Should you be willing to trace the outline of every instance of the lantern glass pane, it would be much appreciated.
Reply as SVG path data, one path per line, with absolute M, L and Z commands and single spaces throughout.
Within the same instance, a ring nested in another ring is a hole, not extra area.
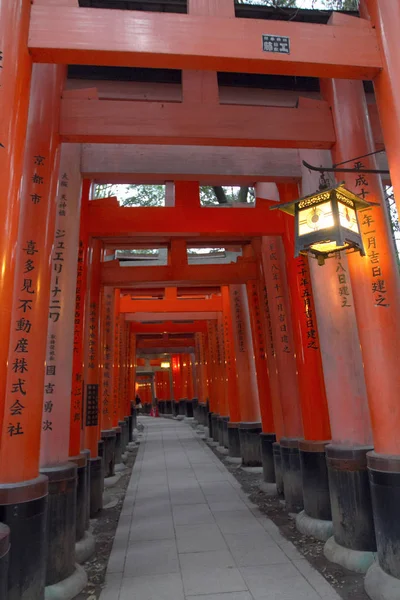
M 300 237 L 320 230 L 324 230 L 329 228 L 333 228 L 335 224 L 332 209 L 332 205 L 330 201 L 326 202 L 299 210 L 298 215 L 299 229 L 298 234 Z
M 338 204 L 339 215 L 340 225 L 345 228 L 350 230 L 356 233 L 359 233 L 359 229 L 357 220 L 356 211 L 352 208 L 344 204 L 339 201 Z

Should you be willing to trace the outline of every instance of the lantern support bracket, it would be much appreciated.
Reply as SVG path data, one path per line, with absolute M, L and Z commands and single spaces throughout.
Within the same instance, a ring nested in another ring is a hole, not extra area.
M 340 166 L 347 163 L 356 161 L 362 158 L 384 151 L 385 150 L 379 150 L 374 152 L 345 161 L 341 163 L 336 164 L 331 167 L 318 167 L 310 164 L 303 159 L 302 163 L 305 167 L 313 171 L 316 171 L 322 173 L 327 172 L 334 173 L 338 172 L 343 173 L 359 173 L 378 174 L 382 174 L 386 175 L 391 174 L 389 170 L 376 169 L 354 168 L 344 168 Z

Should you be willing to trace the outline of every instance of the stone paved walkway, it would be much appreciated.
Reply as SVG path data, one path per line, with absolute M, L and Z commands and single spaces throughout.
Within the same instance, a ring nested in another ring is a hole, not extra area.
M 341 600 L 333 589 L 279 532 L 277 527 L 253 505 L 242 491 L 239 484 L 207 446 L 201 441 L 189 425 L 171 420 L 143 418 L 145 430 L 122 510 L 108 566 L 106 583 L 99 600 Z

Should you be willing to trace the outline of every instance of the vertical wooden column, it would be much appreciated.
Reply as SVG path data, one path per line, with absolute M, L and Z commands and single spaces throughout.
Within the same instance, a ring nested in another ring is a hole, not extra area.
M 400 279 L 380 177 L 372 174 L 356 173 L 345 175 L 345 182 L 351 190 L 377 205 L 359 213 L 360 225 L 366 254 L 363 258 L 357 253 L 349 255 L 349 266 L 361 347 L 374 442 L 374 451 L 368 455 L 369 477 L 372 483 L 375 528 L 377 536 L 380 565 L 390 575 L 400 578 L 400 563 L 392 556 L 400 541 L 400 525 L 395 532 L 391 522 L 394 512 L 390 516 L 385 498 L 394 494 L 400 499 L 400 494 L 397 489 L 400 478 L 400 441 L 397 434 L 400 423 L 400 409 L 395 390 L 400 389 L 400 372 L 397 358 L 400 352 Z M 358 156 L 371 153 L 375 150 L 364 89 L 361 82 L 353 81 L 330 80 L 324 82 L 322 88 L 325 96 L 331 104 L 337 137 L 334 153 L 335 161 L 342 162 L 349 156 Z M 375 155 L 359 160 L 368 168 L 376 169 Z M 383 484 L 381 479 L 383 472 L 387 481 Z M 350 123 L 352 128 L 349 136 Z
M 300 456 L 303 487 L 304 511 L 308 518 L 326 521 L 323 537 L 327 540 L 332 534 L 331 514 L 328 477 L 325 452 L 325 447 L 331 437 L 329 417 L 323 373 L 317 320 L 307 256 L 295 257 L 293 217 L 281 213 L 280 218 L 284 221 L 285 227 L 284 245 L 293 323 L 293 331 L 304 436 L 304 440 L 300 442 Z M 281 202 L 295 201 L 299 196 L 298 186 L 294 184 L 278 185 Z M 312 534 L 315 524 L 302 514 L 297 519 L 298 527 L 306 533 Z M 303 530 L 309 526 L 312 530 Z
M 75 571 L 75 545 L 76 537 L 82 538 L 85 530 L 87 510 L 87 456 L 83 454 L 68 463 L 69 450 L 74 330 L 75 296 L 70 292 L 76 286 L 79 237 L 79 223 L 81 196 L 80 144 L 63 144 L 61 152 L 59 184 L 55 220 L 55 231 L 51 261 L 52 271 L 51 275 L 47 338 L 46 368 L 45 373 L 40 461 L 41 473 L 47 475 L 52 483 L 51 498 L 48 509 L 47 562 L 46 585 L 53 585 L 70 577 Z M 64 518 L 59 518 L 61 512 Z
M 372 521 L 369 488 L 366 467 L 366 453 L 372 442 L 371 422 L 369 413 L 360 344 L 350 272 L 346 253 L 340 253 L 320 267 L 315 260 L 309 260 L 309 265 L 319 336 L 332 439 L 332 443 L 326 447 L 334 537 L 328 540 L 325 552 L 330 559 L 334 558 L 337 544 L 349 550 L 372 550 L 375 544 Z M 305 167 L 302 171 L 302 195 L 313 193 L 317 189 L 319 177 L 317 173 L 310 173 Z M 329 166 L 330 152 L 301 151 L 301 159 Z M 357 503 L 351 499 L 357 498 Z
M 275 237 L 263 237 L 261 247 L 263 268 L 267 290 L 278 370 L 280 394 L 285 435 L 280 440 L 282 463 L 282 472 L 285 497 L 288 509 L 293 512 L 299 512 L 303 507 L 303 498 L 299 448 L 299 443 L 303 435 L 303 431 L 298 384 L 291 312 L 285 264 L 285 254 L 281 238 Z
M 221 400 L 221 388 L 220 373 L 218 355 L 218 324 L 216 319 L 207 321 L 207 335 L 209 354 L 210 395 L 210 409 L 209 422 L 210 436 L 214 442 L 218 443 L 218 417 L 220 416 Z
M 101 384 L 101 431 L 110 431 L 113 425 L 112 421 L 113 403 L 113 357 L 114 337 L 113 333 L 114 317 L 114 289 L 106 285 L 102 290 L 101 321 L 102 342 L 101 355 L 102 370 L 101 375 L 102 379 Z
M 65 69 L 56 65 L 35 65 L 33 69 L 22 181 L 20 192 L 21 206 L 15 262 L 15 275 L 11 316 L 11 330 L 8 353 L 5 404 L 0 446 L 0 520 L 10 526 L 11 534 L 11 549 L 9 573 L 9 596 L 18 599 L 21 587 L 31 598 L 40 598 L 43 593 L 45 569 L 45 532 L 47 497 L 47 477 L 39 474 L 40 439 L 42 430 L 48 426 L 42 418 L 44 380 L 46 369 L 46 335 L 49 313 L 49 300 L 51 269 L 51 249 L 53 244 L 59 167 L 59 146 L 58 129 L 61 93 L 65 78 Z M 5 337 L 3 344 L 8 345 Z
M 400 59 L 398 49 L 398 33 L 400 25 L 400 7 L 398 3 L 385 0 L 360 0 L 360 14 L 364 17 L 369 17 L 378 35 L 383 67 L 373 81 L 376 101 L 384 139 L 384 144 L 389 165 L 390 176 L 399 215 L 400 215 L 400 174 L 398 157 L 400 153 L 400 108 L 399 103 L 400 81 Z
M 47 333 L 47 350 L 44 388 L 43 421 L 48 426 L 42 429 L 40 455 L 40 465 L 44 467 L 68 461 L 70 432 L 68 426 L 70 422 L 72 377 L 72 364 L 73 356 L 75 299 L 71 291 L 76 284 L 79 240 L 79 222 L 81 197 L 80 146 L 75 144 L 63 144 L 61 153 L 59 185 L 55 221 L 55 231 L 51 261 L 52 269 L 50 289 L 49 314 L 49 323 Z
M 118 428 L 119 415 L 120 409 L 119 380 L 120 370 L 119 344 L 120 334 L 119 306 L 120 300 L 120 290 L 115 288 L 114 292 L 113 315 L 113 349 L 112 354 L 113 376 L 113 385 L 112 408 L 112 424 L 114 428 Z
M 181 371 L 181 367 L 180 363 L 181 359 L 179 354 L 173 354 L 172 357 L 172 368 L 173 390 L 174 400 L 173 405 L 173 409 L 172 414 L 176 416 L 179 414 L 179 402 L 181 398 L 182 380 Z
M 101 299 L 100 273 L 102 253 L 102 242 L 97 239 L 90 239 L 89 243 L 88 262 L 87 295 L 84 341 L 84 445 L 90 452 L 90 514 L 92 518 L 102 509 L 103 478 L 102 459 L 99 455 L 99 435 L 100 409 L 99 405 L 100 379 L 100 340 L 99 336 L 100 328 Z
M 20 188 L 23 171 L 24 155 L 28 117 L 29 94 L 32 66 L 31 58 L 27 48 L 31 0 L 3 0 L 0 5 L 0 37 L 1 41 L 0 54 L 0 104 L 1 108 L 0 129 L 0 176 L 3 199 L 1 203 L 0 216 L 0 326 L 2 341 L 0 349 L 0 432 L 3 426 L 4 406 L 6 390 L 5 385 L 7 374 L 8 342 L 10 330 L 16 251 L 20 202 Z
M 69 456 L 73 459 L 79 457 L 85 445 L 82 443 L 83 421 L 83 394 L 84 390 L 83 375 L 84 343 L 84 332 L 85 314 L 87 285 L 88 251 L 88 242 L 86 229 L 87 219 L 87 211 L 89 198 L 90 182 L 85 180 L 82 186 L 82 194 L 77 269 L 75 300 L 74 337 L 72 371 L 71 381 L 70 426 Z
M 235 365 L 237 377 L 241 421 L 239 425 L 240 452 L 243 464 L 248 466 L 261 465 L 261 459 L 259 435 L 261 431 L 261 417 L 257 384 L 254 352 L 251 331 L 249 308 L 245 284 L 229 286 L 232 315 L 233 335 L 235 354 Z
M 221 292 L 223 309 L 222 311 L 225 359 L 226 386 L 227 402 L 229 413 L 229 422 L 227 423 L 224 441 L 224 446 L 228 448 L 230 459 L 241 459 L 239 433 L 238 429 L 241 420 L 239 399 L 238 382 L 238 376 L 235 361 L 234 336 L 233 330 L 231 300 L 230 301 L 229 286 L 221 286 Z

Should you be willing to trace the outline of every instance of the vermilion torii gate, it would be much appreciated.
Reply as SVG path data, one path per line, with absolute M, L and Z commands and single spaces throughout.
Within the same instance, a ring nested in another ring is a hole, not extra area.
M 1 205 L 0 267 L 0 426 L 0 595 L 8 600 L 42 600 L 45 592 L 56 598 L 60 584 L 73 595 L 86 584 L 84 569 L 75 565 L 94 550 L 87 519 L 101 511 L 104 476 L 110 476 L 128 442 L 139 352 L 164 350 L 170 353 L 174 399 L 165 377 L 157 374 L 156 387 L 165 413 L 181 400 L 213 440 L 227 449 L 231 460 L 250 465 L 262 464 L 265 492 L 284 494 L 288 510 L 298 513 L 297 528 L 326 541 L 325 556 L 349 568 L 366 573 L 366 589 L 372 600 L 400 597 L 399 456 L 399 278 L 381 184 L 391 182 L 399 204 L 399 60 L 397 48 L 400 8 L 393 0 L 361 0 L 360 17 L 334 13 L 326 23 L 244 18 L 236 17 L 234 0 L 187 0 L 187 15 L 84 7 L 76 0 L 3 0 L 0 6 L 0 164 L 3 198 Z M 375 151 L 386 148 L 387 159 L 378 159 L 386 174 L 351 172 L 344 176 L 348 188 L 376 203 L 359 215 L 366 255 L 339 253 L 322 267 L 305 256 L 294 259 L 293 220 L 270 207 L 316 191 L 319 177 L 305 169 L 301 161 L 329 167 L 332 161 L 377 170 Z M 156 208 L 124 208 L 113 198 L 89 201 L 91 182 L 174 182 L 173 205 Z M 68 76 L 66 65 L 182 70 L 179 82 L 78 81 Z M 299 92 L 280 88 L 221 87 L 221 73 L 239 73 L 319 78 L 318 92 Z M 199 200 L 199 185 L 256 185 L 256 207 L 202 207 Z M 168 263 L 163 266 L 124 266 L 117 260 L 104 260 L 110 251 L 127 248 L 168 248 Z M 188 264 L 189 247 L 239 248 L 242 256 L 230 264 Z M 262 36 L 266 34 L 290 38 L 290 53 L 263 52 Z M 362 80 L 373 80 L 374 94 L 364 91 Z

